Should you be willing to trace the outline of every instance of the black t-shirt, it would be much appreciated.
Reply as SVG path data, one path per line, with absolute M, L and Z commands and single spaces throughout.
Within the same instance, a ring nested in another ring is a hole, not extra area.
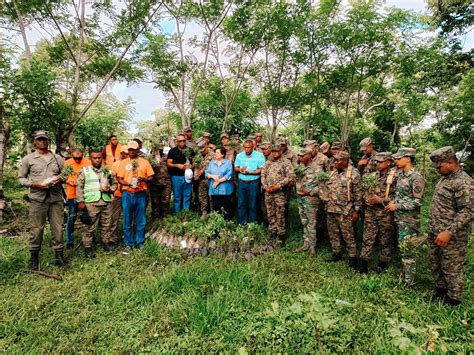
M 186 157 L 183 153 L 178 147 L 173 147 L 175 148 L 171 148 L 169 152 L 168 151 L 167 159 L 172 159 L 172 163 L 175 164 L 185 164 L 186 162 Z M 183 170 L 176 168 L 168 168 L 169 174 L 172 176 L 184 176 L 184 170 Z

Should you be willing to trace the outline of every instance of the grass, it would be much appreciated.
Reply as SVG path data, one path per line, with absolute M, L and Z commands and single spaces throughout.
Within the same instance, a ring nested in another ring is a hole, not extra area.
M 217 352 L 317 352 L 339 352 L 390 353 L 404 351 L 433 351 L 468 352 L 474 350 L 473 320 L 474 308 L 474 287 L 472 279 L 474 268 L 474 249 L 471 242 L 465 273 L 465 300 L 462 306 L 453 308 L 430 302 L 432 282 L 425 256 L 421 257 L 417 284 L 409 290 L 400 285 L 397 267 L 393 266 L 384 274 L 360 275 L 348 269 L 345 263 L 327 263 L 330 249 L 324 243 L 316 259 L 292 251 L 301 243 L 301 233 L 295 209 L 291 208 L 290 242 L 277 252 L 260 256 L 251 261 L 230 261 L 213 256 L 202 258 L 190 258 L 149 241 L 144 249 L 127 255 L 99 252 L 95 260 L 84 260 L 81 249 L 66 253 L 72 265 L 66 272 L 55 267 L 47 233 L 42 252 L 42 267 L 49 272 L 64 275 L 63 283 L 22 272 L 28 261 L 26 234 L 14 238 L 0 237 L 0 302 L 2 309 L 0 327 L 0 349 L 6 353 L 39 352 Z M 339 299 L 350 304 L 338 304 Z

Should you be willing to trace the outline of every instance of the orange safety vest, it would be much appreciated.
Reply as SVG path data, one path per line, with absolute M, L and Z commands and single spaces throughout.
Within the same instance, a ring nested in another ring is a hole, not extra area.
M 113 163 L 118 160 L 119 160 L 120 156 L 121 144 L 117 144 L 116 150 L 115 151 L 115 155 L 112 154 L 112 148 L 110 144 L 109 143 L 106 147 L 106 155 L 105 164 L 110 168 L 112 168 Z

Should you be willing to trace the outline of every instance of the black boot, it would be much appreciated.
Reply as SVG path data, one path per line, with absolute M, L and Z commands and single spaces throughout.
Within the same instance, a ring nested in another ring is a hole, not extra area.
M 67 265 L 66 261 L 65 260 L 63 251 L 56 251 L 55 254 L 55 262 L 57 266 L 62 267 L 66 267 Z
M 89 248 L 85 248 L 85 256 L 87 259 L 91 259 L 95 258 L 95 255 L 93 250 L 92 247 L 87 247 Z
M 386 261 L 380 261 L 379 260 L 378 265 L 377 271 L 380 273 L 384 272 L 388 267 L 389 263 Z
M 363 259 L 359 259 L 357 270 L 360 273 L 364 273 L 364 274 L 368 273 L 368 261 Z
M 444 298 L 444 303 L 449 305 L 452 306 L 457 306 L 461 304 L 461 302 L 462 301 L 453 299 L 446 295 L 445 300 Z
M 432 298 L 433 301 L 436 302 L 445 301 L 445 300 L 447 296 L 447 289 L 443 288 L 439 288 L 437 287 L 435 291 L 435 293 L 433 297 Z
M 33 271 L 39 271 L 39 251 L 31 251 L 31 256 L 30 260 L 29 269 Z
M 353 268 L 353 269 L 357 270 L 357 258 L 355 257 L 349 257 L 348 262 L 349 267 Z
M 331 258 L 327 261 L 334 262 L 338 262 L 342 260 L 341 254 L 339 253 L 333 253 Z

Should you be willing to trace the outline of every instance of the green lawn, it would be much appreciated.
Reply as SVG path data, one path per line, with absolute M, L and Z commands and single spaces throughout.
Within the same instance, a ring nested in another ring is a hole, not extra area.
M 53 256 L 47 239 L 42 252 L 42 266 L 44 270 L 65 276 L 62 282 L 23 272 L 28 260 L 26 234 L 13 238 L 0 237 L 0 349 L 6 353 L 47 352 L 231 351 L 236 352 L 338 352 L 391 353 L 406 350 L 469 352 L 474 350 L 474 287 L 472 279 L 474 268 L 474 248 L 471 242 L 466 271 L 465 302 L 456 308 L 430 303 L 432 282 L 425 257 L 420 260 L 419 273 L 416 286 L 408 290 L 400 284 L 397 267 L 391 267 L 383 276 L 373 272 L 366 276 L 350 271 L 345 263 L 329 263 L 324 260 L 331 254 L 326 244 L 322 246 L 316 259 L 292 251 L 300 244 L 301 234 L 294 207 L 291 212 L 291 239 L 285 247 L 271 254 L 262 255 L 251 261 L 230 261 L 213 256 L 190 258 L 150 242 L 141 250 L 128 255 L 99 253 L 93 261 L 84 260 L 81 249 L 67 253 L 72 266 L 64 272 L 53 265 Z M 350 304 L 341 304 L 337 300 L 346 301 Z

